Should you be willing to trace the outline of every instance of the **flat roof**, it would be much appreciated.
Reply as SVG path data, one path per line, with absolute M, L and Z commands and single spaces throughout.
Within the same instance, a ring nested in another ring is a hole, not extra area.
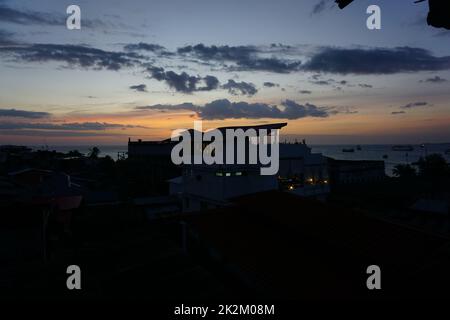
M 287 124 L 286 122 L 283 123 L 275 123 L 258 125 L 238 126 L 229 126 L 216 128 L 219 130 L 234 129 L 253 129 L 257 130 L 262 129 L 280 129 L 288 125 Z
M 287 126 L 287 122 L 282 122 L 284 123 L 274 123 L 258 125 L 236 126 L 230 126 L 215 128 L 216 129 L 222 131 L 229 129 L 235 130 L 237 129 L 241 129 L 245 130 L 252 129 L 258 130 L 263 129 L 280 129 L 286 126 Z M 145 141 L 141 140 L 131 141 L 131 139 L 129 139 L 128 144 L 131 145 L 140 145 L 144 144 L 149 145 L 155 145 L 162 144 L 175 143 L 169 138 L 158 141 Z M 190 133 L 194 132 L 194 129 L 187 129 Z M 205 130 L 207 131 L 202 131 L 203 134 L 208 131 L 210 130 Z M 215 129 L 210 129 L 213 130 Z

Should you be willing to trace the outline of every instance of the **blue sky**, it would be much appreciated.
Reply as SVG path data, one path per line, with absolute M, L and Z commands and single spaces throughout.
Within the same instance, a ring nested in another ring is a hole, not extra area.
M 344 10 L 339 10 L 331 0 L 291 1 L 242 0 L 238 1 L 185 1 L 12 1 L 0 1 L 0 143 L 40 144 L 44 141 L 57 144 L 104 143 L 124 144 L 129 137 L 155 139 L 167 137 L 174 128 L 192 127 L 192 119 L 203 119 L 208 127 L 288 120 L 290 125 L 283 130 L 286 134 L 307 138 L 314 143 L 345 143 L 357 134 L 362 143 L 405 142 L 450 142 L 450 116 L 448 103 L 450 96 L 450 32 L 426 26 L 427 3 L 413 4 L 411 0 L 388 1 L 357 0 Z M 77 3 L 81 9 L 81 30 L 68 30 L 65 26 L 66 6 Z M 382 29 L 374 31 L 366 29 L 366 9 L 372 3 L 381 7 Z

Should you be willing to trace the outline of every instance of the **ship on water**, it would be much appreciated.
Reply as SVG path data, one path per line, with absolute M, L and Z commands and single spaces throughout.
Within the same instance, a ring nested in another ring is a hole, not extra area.
M 414 151 L 414 147 L 411 145 L 394 145 L 392 148 L 393 151 Z

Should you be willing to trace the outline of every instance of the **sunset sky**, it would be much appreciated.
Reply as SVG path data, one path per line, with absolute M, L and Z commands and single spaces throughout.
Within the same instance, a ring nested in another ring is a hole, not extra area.
M 412 0 L 357 0 L 343 11 L 336 7 L 333 0 L 228 0 L 134 0 L 130 1 L 0 0 L 0 144 L 53 145 L 76 145 L 127 144 L 128 138 L 149 140 L 167 138 L 175 128 L 193 128 L 193 120 L 202 119 L 206 128 L 240 124 L 245 125 L 272 122 L 289 122 L 280 134 L 290 138 L 306 139 L 312 144 L 450 142 L 450 32 L 430 27 L 426 25 L 427 3 L 414 4 Z M 382 30 L 368 30 L 366 26 L 366 7 L 375 3 L 381 7 Z M 81 7 L 81 30 L 67 30 L 66 25 L 66 7 L 75 3 Z

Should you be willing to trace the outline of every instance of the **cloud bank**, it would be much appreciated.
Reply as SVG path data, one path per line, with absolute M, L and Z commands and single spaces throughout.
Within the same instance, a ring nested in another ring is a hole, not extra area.
M 37 119 L 46 118 L 50 116 L 51 114 L 46 112 L 28 111 L 24 110 L 10 109 L 0 109 L 0 117 L 16 117 L 32 119 Z
M 427 50 L 419 48 L 404 47 L 394 48 L 349 49 L 328 47 L 322 49 L 309 60 L 302 68 L 304 71 L 341 74 L 391 74 L 405 72 L 434 71 L 450 69 L 450 57 L 435 57 Z
M 293 120 L 308 117 L 324 118 L 337 112 L 325 107 L 318 107 L 312 104 L 307 103 L 303 105 L 297 103 L 291 100 L 285 100 L 279 106 L 262 103 L 232 102 L 226 99 L 221 99 L 213 101 L 202 106 L 195 105 L 191 103 L 186 103 L 178 105 L 157 105 L 137 107 L 138 110 L 188 110 L 196 112 L 202 119 L 207 120 L 240 119 L 240 118 L 251 119 L 269 118 L 276 119 L 288 119 Z

